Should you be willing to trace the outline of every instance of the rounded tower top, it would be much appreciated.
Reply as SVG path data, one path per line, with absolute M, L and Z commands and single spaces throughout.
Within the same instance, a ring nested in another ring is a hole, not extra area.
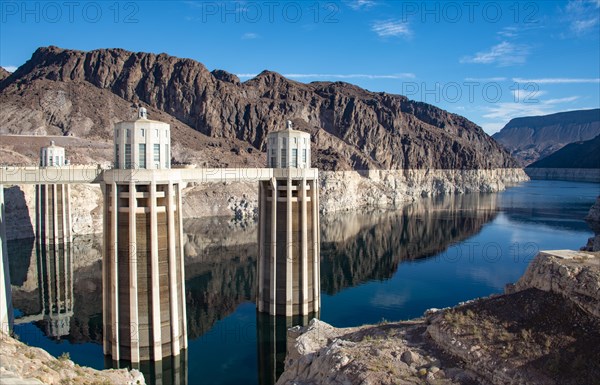
M 48 146 L 45 146 L 40 149 L 40 167 L 57 166 L 62 166 L 68 164 L 68 162 L 65 157 L 65 150 L 63 147 L 57 146 L 53 140 L 52 140 Z
M 148 119 L 146 108 L 140 107 L 138 110 L 138 120 L 119 122 L 115 124 L 114 133 L 114 138 L 115 168 L 124 169 L 168 169 L 171 167 L 170 146 L 170 125 L 163 122 Z
M 310 168 L 311 161 L 310 150 L 310 134 L 303 131 L 293 129 L 293 125 L 291 120 L 286 120 L 286 129 L 270 132 L 267 136 L 267 167 L 274 168 Z

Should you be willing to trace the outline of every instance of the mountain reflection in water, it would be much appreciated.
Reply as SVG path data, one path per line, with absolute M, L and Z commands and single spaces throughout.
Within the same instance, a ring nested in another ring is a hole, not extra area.
M 346 212 L 321 217 L 321 272 L 322 302 L 320 318 L 339 327 L 377 322 L 384 318 L 392 320 L 416 317 L 428 308 L 451 306 L 461 301 L 500 292 L 506 283 L 519 279 L 537 249 L 579 248 L 592 233 L 582 219 L 598 194 L 598 185 L 568 182 L 532 181 L 498 194 L 470 194 L 423 199 L 396 211 Z M 254 302 L 256 289 L 257 225 L 238 226 L 223 218 L 204 218 L 184 221 L 186 278 L 186 295 L 189 348 L 182 360 L 144 368 L 151 383 L 231 384 L 242 383 L 267 385 L 274 382 L 281 370 L 285 353 L 285 329 L 295 322 L 257 314 Z M 67 350 L 76 363 L 101 369 L 105 366 L 102 350 L 101 257 L 101 236 L 75 237 L 71 247 L 73 270 L 73 312 L 68 312 L 69 324 L 53 329 L 43 320 L 17 325 L 15 329 L 22 341 L 45 349 L 56 356 Z M 45 314 L 44 282 L 65 282 L 64 277 L 45 278 L 38 275 L 39 264 L 33 239 L 8 242 L 14 305 L 18 316 L 24 317 Z M 49 330 L 60 330 L 60 338 L 48 336 Z M 69 271 L 67 267 L 54 272 Z
M 496 215 L 496 195 L 467 194 L 442 198 L 420 200 L 399 210 L 364 213 L 346 213 L 322 217 L 321 286 L 328 295 L 371 280 L 384 280 L 392 276 L 401 261 L 423 258 L 439 253 L 455 242 L 459 242 L 477 232 Z M 186 268 L 186 291 L 188 334 L 191 340 L 201 336 L 211 329 L 216 322 L 231 313 L 242 303 L 254 300 L 256 282 L 257 226 L 240 227 L 223 218 L 184 220 Z M 71 322 L 69 335 L 62 337 L 73 343 L 101 342 L 101 301 L 89 301 L 88 298 L 101 298 L 101 261 L 90 261 L 90 254 L 101 255 L 100 237 L 74 237 L 73 260 L 80 261 L 74 275 L 74 315 Z M 15 306 L 27 316 L 42 311 L 40 301 L 35 260 L 22 255 L 14 259 L 21 262 L 12 270 L 17 276 L 13 282 L 22 283 L 14 289 Z

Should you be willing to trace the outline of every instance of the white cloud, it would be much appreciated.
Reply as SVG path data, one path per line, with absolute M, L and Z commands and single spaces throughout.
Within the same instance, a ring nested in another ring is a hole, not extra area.
M 570 0 L 564 9 L 565 18 L 569 25 L 570 32 L 576 36 L 581 36 L 593 33 L 596 37 L 600 31 L 600 1 L 596 0 L 578 0 L 576 1 Z
M 340 79 L 353 79 L 357 78 L 370 79 L 414 79 L 416 76 L 412 73 L 384 74 L 331 74 L 309 73 L 288 73 L 282 75 L 288 78 L 302 79 L 307 78 Z M 256 76 L 259 74 L 251 73 L 241 73 L 236 75 L 240 78 L 251 78 Z
M 470 82 L 496 82 L 505 81 L 508 79 L 505 77 L 492 77 L 476 78 L 468 77 L 463 80 Z
M 15 66 L 2 66 L 5 70 L 11 73 L 15 71 L 19 67 Z
M 377 21 L 372 24 L 371 30 L 381 37 L 403 37 L 408 38 L 412 36 L 412 32 L 407 23 L 403 21 L 397 20 L 388 20 L 384 21 Z
M 359 10 L 366 9 L 370 8 L 376 4 L 377 3 L 373 0 L 353 0 L 348 3 L 349 7 L 353 9 L 354 10 Z
M 593 84 L 600 83 L 600 78 L 537 78 L 539 79 L 531 78 L 513 78 L 512 81 L 519 83 L 526 83 L 549 84 L 585 84 L 583 83 Z
M 536 103 L 540 100 L 538 98 L 547 92 L 537 89 L 530 90 L 528 89 L 515 89 L 511 91 L 513 95 L 513 100 L 518 103 L 520 102 L 527 103 Z
M 475 55 L 463 57 L 460 61 L 462 63 L 489 64 L 496 64 L 500 66 L 507 66 L 525 63 L 527 55 L 529 54 L 529 47 L 525 45 L 517 44 L 505 41 L 504 41 L 492 47 L 487 51 L 477 52 Z
M 253 39 L 257 39 L 259 36 L 258 34 L 249 32 L 248 33 L 244 33 L 242 36 L 242 39 L 247 40 Z

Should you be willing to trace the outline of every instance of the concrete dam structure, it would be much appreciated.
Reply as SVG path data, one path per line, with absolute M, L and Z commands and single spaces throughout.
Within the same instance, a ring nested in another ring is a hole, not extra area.
M 310 167 L 310 134 L 292 129 L 290 121 L 287 127 L 268 136 L 267 168 L 170 168 L 170 128 L 168 124 L 148 119 L 146 110 L 141 108 L 136 120 L 115 124 L 114 168 L 110 169 L 68 165 L 62 148 L 52 145 L 42 149 L 40 167 L 0 167 L 0 204 L 3 208 L 3 185 L 37 184 L 36 231 L 40 253 L 39 265 L 41 269 L 53 268 L 67 278 L 39 285 L 61 295 L 43 302 L 62 311 L 61 316 L 45 314 L 49 319 L 66 320 L 72 315 L 72 260 L 68 251 L 71 235 L 70 184 L 93 183 L 101 185 L 104 197 L 102 279 L 103 307 L 103 349 L 107 359 L 118 364 L 121 360 L 135 365 L 172 359 L 185 353 L 188 345 L 187 336 L 182 219 L 182 190 L 189 183 L 242 181 L 257 182 L 259 190 L 258 279 L 256 290 L 257 310 L 267 316 L 300 317 L 305 318 L 318 313 L 320 308 L 320 258 L 318 170 Z M 5 232 L 1 231 L 3 260 L 0 283 L 0 314 L 3 331 L 9 332 L 12 320 L 12 309 Z M 60 323 L 51 327 L 52 333 L 59 338 L 64 332 Z M 0 231 L 5 228 L 3 212 L 0 221 Z

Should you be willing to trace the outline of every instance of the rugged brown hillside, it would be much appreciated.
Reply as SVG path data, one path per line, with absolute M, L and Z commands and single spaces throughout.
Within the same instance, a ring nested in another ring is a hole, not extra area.
M 541 116 L 522 117 L 513 119 L 499 132 L 493 135 L 493 138 L 506 148 L 522 165 L 527 166 L 554 153 L 570 143 L 590 140 L 600 134 L 600 109 L 590 109 L 564 112 Z
M 225 154 L 250 163 L 261 162 L 256 150 L 264 150 L 266 134 L 283 126 L 286 119 L 291 119 L 297 127 L 313 134 L 315 158 L 321 169 L 410 168 L 477 169 L 515 166 L 513 159 L 475 124 L 462 117 L 427 104 L 412 101 L 403 96 L 371 92 L 346 83 L 317 82 L 305 84 L 289 80 L 274 72 L 265 71 L 242 84 L 236 76 L 220 70 L 209 72 L 202 64 L 190 59 L 181 59 L 164 54 L 134 53 L 119 49 L 105 49 L 86 52 L 50 47 L 38 48 L 29 61 L 22 66 L 6 81 L 0 84 L 0 133 L 53 133 L 110 139 L 112 122 L 132 116 L 135 106 L 141 104 L 150 107 L 154 118 L 170 121 L 180 134 L 173 139 L 200 152 L 191 154 L 194 159 L 203 158 L 207 161 L 222 160 Z M 201 153 L 209 144 L 217 148 L 211 153 Z M 198 131 L 206 136 L 194 137 L 188 128 Z
M 0 82 L 1 82 L 10 75 L 10 72 L 9 72 L 5 69 L 2 67 L 0 67 Z

